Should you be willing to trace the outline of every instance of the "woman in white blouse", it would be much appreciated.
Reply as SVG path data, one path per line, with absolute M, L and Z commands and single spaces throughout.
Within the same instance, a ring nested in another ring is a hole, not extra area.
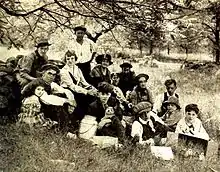
M 68 88 L 74 92 L 79 93 L 91 95 L 96 95 L 97 91 L 97 90 L 86 81 L 81 71 L 75 63 L 77 59 L 77 58 L 74 51 L 72 51 L 68 50 L 65 54 L 63 61 L 64 61 L 66 65 L 60 70 L 61 84 L 61 86 Z
M 87 110 L 88 105 L 90 104 L 97 95 L 97 89 L 95 88 L 86 81 L 82 73 L 82 72 L 75 63 L 77 59 L 77 56 L 76 56 L 74 51 L 72 51 L 68 50 L 65 54 L 63 61 L 65 62 L 65 66 L 60 70 L 61 86 L 65 88 L 67 88 L 73 92 L 77 105 L 78 113 L 80 114 L 81 118 L 83 117 Z

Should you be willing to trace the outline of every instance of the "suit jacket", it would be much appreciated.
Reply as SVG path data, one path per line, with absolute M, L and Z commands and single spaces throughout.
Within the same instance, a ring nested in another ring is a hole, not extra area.
M 152 93 L 147 88 L 143 90 L 138 87 L 135 87 L 133 91 L 130 93 L 129 100 L 133 105 L 135 105 L 141 102 L 146 101 L 151 103 L 152 105 L 153 103 Z
M 106 75 L 103 74 L 101 70 L 102 66 L 100 65 L 96 65 L 98 66 L 95 66 L 92 70 L 90 74 L 91 78 L 91 82 L 93 85 L 93 86 L 97 87 L 100 82 L 106 82 L 111 83 L 111 74 L 108 68 L 107 69 Z
M 60 70 L 61 86 L 65 88 L 69 88 L 74 92 L 85 94 L 87 94 L 88 90 L 87 89 L 92 86 L 91 85 L 87 83 L 87 82 L 84 77 L 80 69 L 75 64 L 74 69 L 74 70 L 69 67 L 69 66 L 66 65 Z

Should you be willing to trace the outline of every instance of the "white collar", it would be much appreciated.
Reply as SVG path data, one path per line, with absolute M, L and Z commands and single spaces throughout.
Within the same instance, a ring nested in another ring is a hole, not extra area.
M 167 96 L 170 97 L 171 97 L 171 95 L 168 95 L 170 94 L 166 91 Z M 176 94 L 176 90 L 173 95 L 172 96 L 175 96 Z
M 147 123 L 148 122 L 144 120 L 139 117 L 139 120 L 141 123 L 146 125 Z

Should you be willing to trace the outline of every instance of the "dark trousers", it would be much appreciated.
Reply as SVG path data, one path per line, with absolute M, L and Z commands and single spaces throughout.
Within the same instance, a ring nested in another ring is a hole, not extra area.
M 86 95 L 79 93 L 73 92 L 75 100 L 76 100 L 77 105 L 73 113 L 70 118 L 71 118 L 71 122 L 73 126 L 74 130 L 78 130 L 79 128 L 80 121 L 83 119 L 86 114 L 88 110 L 89 104 L 91 104 L 95 99 L 96 98 L 90 95 Z
M 118 137 L 119 141 L 119 142 L 123 143 L 125 138 L 125 129 L 122 124 L 118 117 L 115 116 L 111 118 L 112 122 L 110 125 L 111 126 L 104 126 L 102 129 L 98 130 L 97 135 L 106 136 Z
M 78 63 L 77 65 L 81 70 L 85 79 L 89 84 L 91 79 L 89 78 L 91 78 L 90 75 L 91 69 L 90 60 L 89 62 L 83 63 Z
M 44 115 L 47 118 L 49 118 L 54 121 L 57 121 L 60 129 L 67 129 L 69 124 L 70 116 L 70 114 L 68 112 L 68 105 L 66 104 L 63 105 L 65 106 L 59 106 L 47 105 L 43 104 L 42 107 Z

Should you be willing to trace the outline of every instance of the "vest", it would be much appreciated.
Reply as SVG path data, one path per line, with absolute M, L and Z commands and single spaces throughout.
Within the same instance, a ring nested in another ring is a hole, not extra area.
M 161 114 L 160 112 L 158 116 L 160 116 L 160 117 L 164 115 L 166 113 L 166 109 L 162 104 L 161 110 Z M 168 96 L 165 91 L 164 94 L 164 99 L 162 103 L 163 103 L 168 100 L 169 97 Z M 174 93 L 175 97 L 179 98 L 179 95 L 175 93 L 175 95 Z

